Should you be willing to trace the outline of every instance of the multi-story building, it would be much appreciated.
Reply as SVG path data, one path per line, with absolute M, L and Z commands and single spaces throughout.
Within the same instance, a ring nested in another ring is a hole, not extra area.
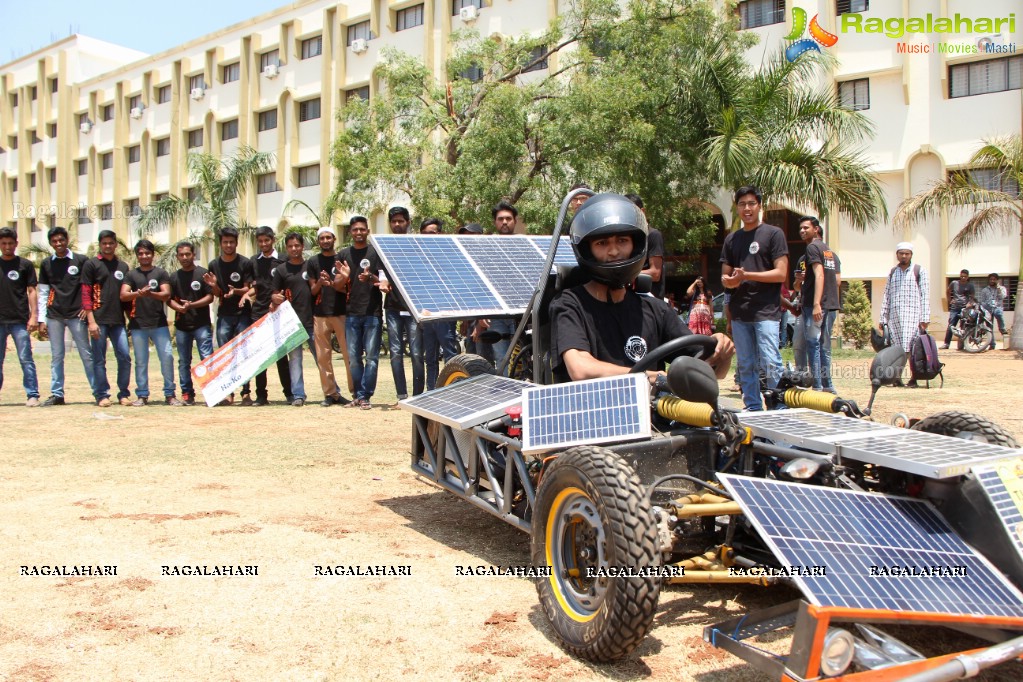
M 170 193 L 187 197 L 191 186 L 184 159 L 195 149 L 226 156 L 244 145 L 276 154 L 276 171 L 260 178 L 239 209 L 245 221 L 281 228 L 311 221 L 308 215 L 284 216 L 284 206 L 294 198 L 318 207 L 331 185 L 330 146 L 339 125 L 334 113 L 350 97 L 372 97 L 378 87 L 372 75 L 382 47 L 393 46 L 420 58 L 439 76 L 451 47 L 450 32 L 470 24 L 486 35 L 516 35 L 544 28 L 563 5 L 556 0 L 431 0 L 399 2 L 303 0 L 152 56 L 76 35 L 0 67 L 0 225 L 17 227 L 22 241 L 43 242 L 46 227 L 58 224 L 75 228 L 79 245 L 91 242 L 100 229 L 112 229 L 129 239 L 132 215 L 153 200 Z M 905 0 L 899 4 L 890 0 L 747 0 L 737 3 L 743 29 L 758 33 L 761 43 L 748 54 L 752 64 L 784 45 L 793 6 L 801 7 L 839 37 L 837 43 L 827 48 L 839 61 L 828 82 L 844 103 L 872 118 L 878 130 L 866 149 L 886 189 L 890 214 L 907 197 L 966 165 L 982 137 L 1020 133 L 1023 126 L 1020 86 L 1023 73 L 1023 16 L 988 33 L 908 33 L 898 38 L 864 29 L 866 20 L 908 20 L 915 17 L 1009 18 L 1018 7 L 1018 0 Z M 841 253 L 844 279 L 863 279 L 871 286 L 876 309 L 899 240 L 913 240 L 918 261 L 932 272 L 932 319 L 942 324 L 944 283 L 964 266 L 979 276 L 998 271 L 1013 287 L 1019 267 L 1019 235 L 996 237 L 964 254 L 945 249 L 967 219 L 966 214 L 953 214 L 922 223 L 910 233 L 895 233 L 885 224 L 861 234 L 836 214 L 828 220 L 828 240 Z M 768 220 L 787 228 L 795 256 L 802 252 L 794 222 L 803 207 L 769 205 Z M 728 192 L 723 191 L 711 205 L 727 224 L 732 216 Z M 155 237 L 171 243 L 196 226 L 182 223 Z M 701 268 L 714 279 L 718 251 L 707 249 Z M 842 30 L 843 15 L 859 14 L 861 31 Z M 993 52 L 962 52 L 962 46 L 981 43 L 997 46 Z M 384 229 L 384 216 L 373 216 L 375 229 Z

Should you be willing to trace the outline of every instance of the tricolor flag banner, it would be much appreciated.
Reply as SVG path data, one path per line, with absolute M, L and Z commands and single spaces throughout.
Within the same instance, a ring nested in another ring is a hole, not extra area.
M 201 391 L 208 406 L 214 406 L 228 396 L 239 386 L 274 364 L 279 359 L 306 341 L 309 337 L 289 302 L 285 301 L 273 312 L 267 314 L 193 368 L 192 372 L 194 383 Z

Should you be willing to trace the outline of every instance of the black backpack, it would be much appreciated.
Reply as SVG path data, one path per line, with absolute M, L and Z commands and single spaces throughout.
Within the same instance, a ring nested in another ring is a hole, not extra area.
M 945 365 L 938 360 L 938 349 L 933 337 L 926 333 L 922 333 L 912 340 L 909 356 L 912 375 L 915 380 L 923 380 L 928 382 L 936 377 L 941 377 L 941 386 L 943 387 L 943 376 L 942 369 Z

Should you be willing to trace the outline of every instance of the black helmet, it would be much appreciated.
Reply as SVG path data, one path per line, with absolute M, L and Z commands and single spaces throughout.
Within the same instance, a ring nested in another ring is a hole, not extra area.
M 616 194 L 597 194 L 587 200 L 578 210 L 572 220 L 570 231 L 572 246 L 579 264 L 594 280 L 614 288 L 621 288 L 632 282 L 641 272 L 646 256 L 648 228 L 645 216 L 641 210 L 626 197 Z M 629 233 L 633 239 L 633 252 L 628 259 L 607 264 L 595 262 L 589 244 L 593 238 Z

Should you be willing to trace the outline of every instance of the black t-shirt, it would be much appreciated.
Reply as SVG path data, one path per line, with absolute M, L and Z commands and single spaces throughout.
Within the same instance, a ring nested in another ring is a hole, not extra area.
M 313 307 L 313 315 L 321 317 L 342 316 L 346 314 L 346 295 L 343 291 L 339 292 L 329 285 L 320 287 L 320 293 L 315 297 Z M 337 274 L 334 262 L 342 260 L 340 254 L 326 256 L 321 253 L 310 258 L 306 263 L 308 281 L 312 282 L 319 277 L 321 271 L 326 271 L 332 278 Z
M 974 285 L 968 282 L 964 285 L 959 280 L 955 280 L 949 286 L 949 307 L 950 311 L 962 310 L 970 300 L 976 297 Z
M 305 263 L 295 264 L 284 262 L 275 269 L 273 273 L 272 287 L 274 292 L 284 292 L 286 299 L 290 301 L 295 312 L 304 327 L 308 330 L 313 329 L 313 301 L 311 291 L 308 282 L 308 274 Z
M 647 270 L 650 266 L 650 257 L 662 257 L 662 273 L 660 281 L 653 281 L 650 293 L 659 299 L 663 299 L 665 288 L 665 274 L 663 270 L 664 247 L 663 242 L 663 236 L 659 230 L 651 228 L 648 235 L 647 242 L 647 258 L 642 268 Z
M 764 272 L 774 269 L 774 261 L 789 254 L 785 236 L 780 228 L 762 223 L 752 230 L 740 229 L 727 235 L 724 242 L 720 261 L 734 268 L 740 267 L 749 272 Z M 780 300 L 781 292 L 781 282 L 767 283 L 744 281 L 735 289 L 730 292 L 730 311 L 733 320 L 748 322 L 780 320 L 781 316 Z
M 129 313 L 129 329 L 148 329 L 168 326 L 165 303 L 155 298 L 139 296 L 132 301 Z M 131 291 L 137 291 L 148 285 L 154 293 L 164 284 L 170 284 L 170 278 L 167 272 L 160 268 L 155 267 L 147 271 L 136 268 L 129 272 L 124 281 Z
M 119 260 L 108 260 L 97 257 L 88 260 L 83 267 L 81 284 L 92 287 L 92 291 L 94 318 L 98 324 L 117 325 L 124 326 L 126 308 L 130 307 L 123 304 L 119 298 L 122 285 L 129 271 L 127 264 Z
M 88 259 L 85 255 L 69 252 L 66 258 L 51 257 L 44 260 L 40 267 L 39 283 L 51 286 L 47 301 L 47 317 L 55 319 L 71 319 L 77 317 L 81 309 L 81 284 L 82 270 Z
M 349 246 L 341 252 L 341 260 L 347 261 L 351 270 L 347 308 L 347 315 L 367 315 L 380 316 L 382 312 L 382 294 L 379 288 L 371 282 L 361 282 L 357 276 L 365 269 L 361 266 L 362 259 L 370 260 L 368 271 L 376 276 L 383 267 L 382 261 L 370 244 L 366 248 L 359 249 Z
M 385 297 L 384 308 L 389 311 L 404 312 L 408 312 L 408 304 L 402 296 L 395 285 L 393 278 L 387 268 L 383 268 L 390 284 L 391 290 Z
M 254 278 L 254 273 L 251 259 L 237 254 L 232 261 L 224 261 L 222 256 L 209 262 L 209 271 L 213 273 L 217 280 L 217 284 L 224 295 L 230 287 L 240 288 L 251 284 Z M 242 314 L 249 315 L 251 310 L 248 304 L 241 310 L 238 305 L 239 297 L 233 296 L 229 298 L 220 297 L 219 302 L 218 315 L 231 316 Z
M 564 351 L 575 349 L 588 352 L 596 359 L 622 366 L 631 367 L 648 352 L 674 339 L 692 333 L 668 305 L 661 300 L 627 290 L 625 298 L 621 303 L 609 303 L 598 300 L 587 292 L 584 284 L 562 292 L 551 304 L 551 316 L 553 333 L 551 355 L 554 368 L 562 367 Z
M 253 320 L 258 319 L 269 312 L 273 290 L 273 274 L 275 269 L 286 261 L 275 255 L 265 258 L 261 253 L 251 260 L 254 277 L 253 284 L 256 288 L 255 298 L 251 307 L 251 315 Z
M 801 291 L 804 310 L 809 309 L 812 314 L 814 294 L 817 287 L 816 279 L 813 268 L 813 264 L 822 264 L 824 284 L 821 302 L 822 311 L 839 310 L 839 295 L 836 274 L 838 270 L 838 264 L 837 257 L 827 244 L 820 240 L 815 240 L 807 246 L 805 258 L 801 261 L 800 267 L 805 269 L 805 277 Z
M 196 265 L 191 272 L 180 269 L 171 275 L 170 279 L 172 298 L 179 303 L 186 301 L 196 301 L 210 294 L 212 289 L 202 279 L 208 270 Z M 190 331 L 203 327 L 211 326 L 210 306 L 207 305 L 195 308 L 191 308 L 185 313 L 175 312 L 175 328 L 184 331 Z
M 27 289 L 38 285 L 35 269 L 31 261 L 15 255 L 11 260 L 0 259 L 0 272 L 3 278 L 0 282 L 0 324 L 27 324 L 30 317 Z

